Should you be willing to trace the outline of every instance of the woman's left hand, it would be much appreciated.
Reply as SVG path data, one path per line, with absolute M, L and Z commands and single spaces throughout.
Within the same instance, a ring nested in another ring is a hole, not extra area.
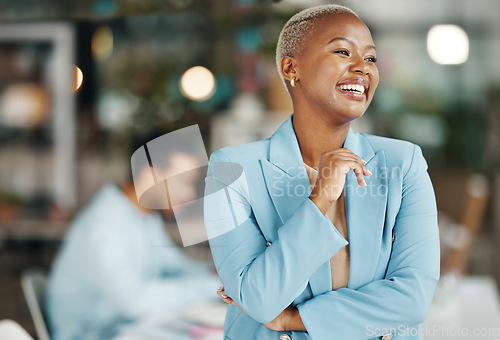
M 263 324 L 268 328 L 275 331 L 288 331 L 287 326 L 289 319 L 292 315 L 294 307 L 290 306 L 284 310 L 274 319 L 271 322 Z M 217 293 L 222 299 L 226 303 L 238 306 L 230 297 L 225 294 L 224 287 L 220 287 L 217 291 Z M 242 312 L 248 315 L 243 309 Z

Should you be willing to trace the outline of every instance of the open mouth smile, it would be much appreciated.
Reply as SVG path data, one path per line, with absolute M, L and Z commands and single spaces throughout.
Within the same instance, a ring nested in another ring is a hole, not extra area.
M 339 88 L 343 91 L 356 92 L 361 94 L 365 93 L 365 89 L 364 86 L 360 85 L 340 85 Z
M 369 87 L 368 83 L 365 79 L 359 78 L 349 79 L 338 83 L 336 87 L 341 93 L 354 100 L 361 101 L 366 99 L 366 95 Z

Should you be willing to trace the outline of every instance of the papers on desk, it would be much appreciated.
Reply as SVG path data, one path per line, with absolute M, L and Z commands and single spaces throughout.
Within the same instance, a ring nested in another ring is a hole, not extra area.
M 135 325 L 124 327 L 121 334 L 113 340 L 223 340 L 223 328 L 226 312 L 227 305 L 224 303 L 214 303 L 206 305 L 199 305 L 180 315 L 174 315 L 166 313 L 150 315 Z
M 203 326 L 217 328 L 223 328 L 226 314 L 227 304 L 215 303 L 210 305 L 201 305 L 191 309 L 185 314 L 183 318 L 188 321 Z
M 466 277 L 443 275 L 438 285 L 428 316 L 422 326 L 424 339 L 435 340 L 453 339 L 468 340 L 500 340 L 500 301 L 496 284 L 492 277 Z

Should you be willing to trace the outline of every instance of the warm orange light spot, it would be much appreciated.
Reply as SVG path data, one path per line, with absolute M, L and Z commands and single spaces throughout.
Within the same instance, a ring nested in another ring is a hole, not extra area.
M 74 92 L 78 91 L 80 88 L 82 84 L 83 80 L 83 73 L 79 67 L 75 66 L 74 67 L 75 78 L 74 87 Z

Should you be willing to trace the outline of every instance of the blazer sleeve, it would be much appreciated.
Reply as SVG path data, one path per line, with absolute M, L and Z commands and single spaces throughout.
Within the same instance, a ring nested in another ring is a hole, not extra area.
M 232 177 L 224 170 L 218 173 L 216 164 L 227 164 L 230 168 L 238 166 L 227 157 L 224 152 L 219 150 L 212 154 L 209 165 L 204 203 L 205 224 L 215 265 L 226 292 L 247 314 L 258 322 L 265 323 L 272 321 L 302 293 L 307 286 L 309 277 L 328 259 L 348 243 L 331 223 L 309 199 L 305 200 L 288 221 L 278 228 L 278 237 L 270 246 L 266 246 L 266 241 L 253 214 L 246 176 L 250 177 L 252 174 L 235 175 L 228 182 L 227 177 Z M 322 240 L 326 246 L 312 246 Z
M 403 178 L 402 197 L 401 205 L 393 229 L 394 238 L 392 251 L 384 279 L 372 281 L 356 290 L 345 288 L 319 295 L 297 306 L 304 325 L 313 340 L 330 338 L 332 334 L 338 339 L 367 339 L 384 334 L 373 334 L 373 330 L 399 330 L 419 324 L 426 318 L 439 276 L 440 260 L 436 205 L 433 188 L 427 172 L 427 165 L 418 146 L 415 146 L 411 165 Z

